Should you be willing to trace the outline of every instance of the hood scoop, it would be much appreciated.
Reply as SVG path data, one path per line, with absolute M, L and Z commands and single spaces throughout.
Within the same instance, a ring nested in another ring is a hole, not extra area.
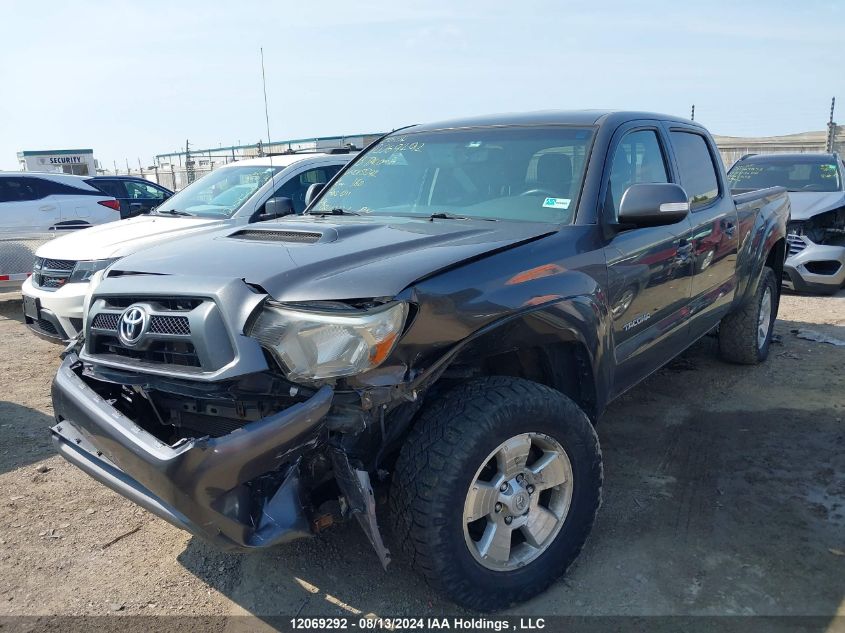
M 248 241 L 273 242 L 305 244 L 310 244 L 319 241 L 323 234 L 318 232 L 283 230 L 242 229 L 230 235 L 230 238 Z

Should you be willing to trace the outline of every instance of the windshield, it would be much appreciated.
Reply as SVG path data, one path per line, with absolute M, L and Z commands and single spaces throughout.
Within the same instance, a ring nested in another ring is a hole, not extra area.
M 255 191 L 270 179 L 272 175 L 280 171 L 282 167 L 256 166 L 235 166 L 233 167 L 223 167 L 199 179 L 170 198 L 157 209 L 157 213 L 171 213 L 176 212 L 198 216 L 223 218 L 232 216 Z
M 841 190 L 841 176 L 835 162 L 830 157 L 800 157 L 793 159 L 747 159 L 736 163 L 730 170 L 727 177 L 732 189 L 760 189 L 775 186 L 782 186 L 791 192 L 835 192 Z
M 398 133 L 382 140 L 356 162 L 327 190 L 311 213 L 328 212 L 337 209 L 361 214 L 428 217 L 434 214 L 450 214 L 456 216 L 499 220 L 571 223 L 574 217 L 593 132 L 591 128 L 525 126 L 521 127 L 491 127 L 406 134 Z

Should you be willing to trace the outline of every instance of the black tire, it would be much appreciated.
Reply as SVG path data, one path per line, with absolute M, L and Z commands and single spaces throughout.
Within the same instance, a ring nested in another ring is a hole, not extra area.
M 490 377 L 473 380 L 453 389 L 425 408 L 404 444 L 397 462 L 390 495 L 394 537 L 414 568 L 432 585 L 440 589 L 452 600 L 464 606 L 481 611 L 496 611 L 525 600 L 543 591 L 562 574 L 577 557 L 591 529 L 600 504 L 603 475 L 601 452 L 597 436 L 587 416 L 572 400 L 554 389 L 522 379 L 506 377 Z M 477 470 L 501 443 L 521 433 L 542 433 L 554 439 L 563 447 L 571 463 L 573 488 L 569 510 L 558 533 L 539 557 L 514 570 L 495 571 L 481 565 L 471 554 L 464 537 L 463 510 L 468 491 Z
M 719 348 L 721 357 L 730 362 L 751 365 L 764 361 L 768 355 L 779 302 L 777 278 L 773 269 L 764 266 L 754 295 L 750 296 L 740 308 L 724 317 L 719 326 Z M 763 299 L 767 291 L 772 302 L 767 334 L 761 344 L 758 338 L 758 328 Z

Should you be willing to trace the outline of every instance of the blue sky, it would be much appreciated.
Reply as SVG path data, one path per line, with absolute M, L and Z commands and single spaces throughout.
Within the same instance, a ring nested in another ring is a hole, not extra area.
M 832 95 L 840 96 L 839 121 L 845 123 L 845 3 L 838 1 L 570 2 L 566 1 L 406 2 L 312 0 L 307 2 L 189 1 L 42 2 L 5 0 L 0 33 L 0 169 L 15 169 L 18 150 L 91 147 L 103 165 L 151 164 L 154 154 L 175 150 L 188 138 L 195 149 L 266 140 L 258 47 L 264 46 L 271 131 L 273 140 L 387 130 L 407 124 L 482 113 L 547 109 L 604 108 L 644 109 L 686 116 L 695 102 L 697 119 L 719 134 L 768 136 L 824 128 Z

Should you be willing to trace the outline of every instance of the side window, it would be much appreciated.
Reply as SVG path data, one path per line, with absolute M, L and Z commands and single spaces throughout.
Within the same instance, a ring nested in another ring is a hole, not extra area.
M 273 197 L 287 197 L 291 199 L 296 213 L 302 213 L 305 208 L 305 195 L 308 189 L 312 184 L 319 183 L 326 183 L 340 170 L 340 166 L 334 165 L 329 166 L 323 166 L 305 171 L 293 177 L 282 185 L 273 195 Z
M 151 199 L 162 200 L 164 197 L 164 192 L 150 185 L 143 183 L 132 181 L 123 181 L 126 191 L 126 197 L 133 199 Z
M 101 191 L 105 194 L 117 198 L 121 198 L 126 197 L 119 182 L 112 180 L 90 180 L 86 182 L 92 186 Z
M 719 186 L 712 155 L 703 136 L 689 132 L 672 131 L 671 136 L 677 160 L 681 183 L 689 197 L 690 205 L 693 210 L 709 204 L 719 196 Z
M 626 134 L 616 147 L 611 165 L 606 200 L 606 205 L 610 207 L 616 216 L 623 195 L 629 186 L 640 183 L 668 183 L 668 174 L 664 158 L 656 132 L 652 130 L 640 130 Z
M 42 197 L 38 190 L 38 180 L 34 178 L 0 178 L 0 202 L 18 202 L 36 200 Z

